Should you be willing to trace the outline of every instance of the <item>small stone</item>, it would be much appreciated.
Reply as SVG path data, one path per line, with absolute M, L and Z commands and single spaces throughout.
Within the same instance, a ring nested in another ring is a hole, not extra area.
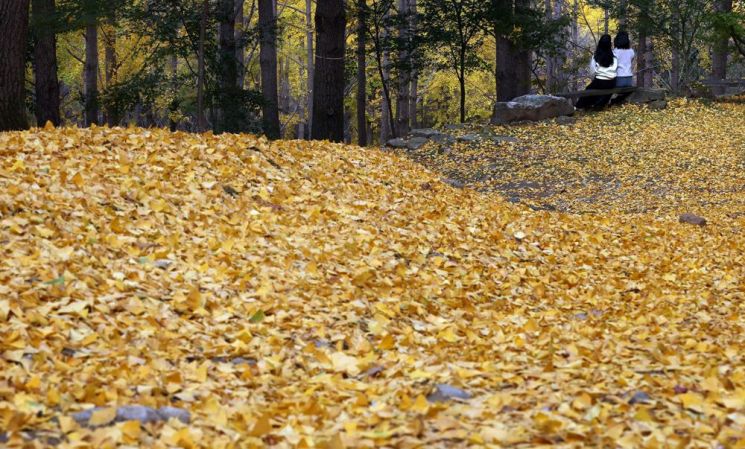
M 413 150 L 417 150 L 423 146 L 428 142 L 428 139 L 423 137 L 414 137 L 410 139 L 406 145 L 406 148 L 413 151 Z
M 422 183 L 420 186 L 422 190 L 431 191 L 432 189 L 432 184 L 428 182 L 424 182 L 426 183 Z
M 117 408 L 114 422 L 137 421 L 144 424 L 160 421 L 166 421 L 171 418 L 175 418 L 185 423 L 190 422 L 190 414 L 187 410 L 175 407 L 165 406 L 156 410 L 150 407 L 138 405 L 126 405 Z M 96 407 L 73 414 L 72 417 L 80 426 L 87 426 L 93 413 L 105 407 Z
M 508 198 L 508 202 L 515 204 L 520 203 L 521 200 L 520 197 L 516 196 L 512 196 Z
M 168 259 L 157 259 L 153 264 L 155 267 L 163 269 L 167 269 L 169 266 L 173 264 L 173 261 Z
M 466 135 L 457 136 L 456 139 L 458 142 L 469 143 L 474 143 L 478 141 L 479 140 L 479 136 L 472 134 L 464 134 Z
M 642 391 L 638 391 L 632 396 L 628 402 L 633 405 L 634 404 L 651 402 L 652 400 L 650 396 L 646 393 Z
M 437 135 L 441 134 L 440 132 L 434 129 L 428 128 L 424 128 L 426 129 L 413 129 L 410 134 L 413 137 L 420 137 L 428 139 L 430 139 Z
M 364 372 L 364 376 L 366 377 L 370 377 L 374 378 L 379 376 L 384 370 L 383 366 L 378 365 L 374 365 Z
M 230 361 L 231 364 L 236 365 L 247 364 L 251 366 L 255 366 L 258 362 L 254 359 L 241 357 L 236 357 Z
M 560 125 L 566 126 L 575 124 L 578 120 L 574 117 L 568 116 L 561 116 L 556 118 L 556 123 Z
M 396 139 L 392 139 L 387 142 L 387 146 L 390 147 L 398 149 L 403 149 L 407 147 L 407 141 L 401 138 L 394 138 Z
M 689 391 L 687 387 L 680 385 L 676 385 L 674 388 L 675 395 L 676 394 L 684 394 L 688 392 Z
M 440 147 L 437 152 L 439 153 L 437 154 L 443 155 L 448 154 L 452 152 L 452 149 L 449 147 Z
M 446 384 L 437 384 L 434 391 L 427 396 L 427 400 L 432 403 L 443 402 L 454 399 L 467 400 L 471 398 L 471 394 L 459 388 Z
M 190 423 L 190 412 L 184 409 L 179 408 L 170 406 L 165 406 L 157 409 L 157 414 L 162 420 L 167 421 L 172 418 L 174 418 L 186 424 Z
M 574 315 L 575 318 L 579 320 L 585 320 L 588 318 L 588 314 L 585 312 L 579 312 Z
M 686 213 L 679 216 L 679 223 L 683 223 L 690 224 L 704 227 L 707 223 L 707 220 L 704 218 L 690 213 Z
M 447 134 L 438 134 L 430 138 L 432 141 L 441 144 L 452 144 L 455 140 L 456 139 L 452 136 Z
M 458 180 L 450 178 L 442 178 L 442 182 L 451 186 L 455 188 L 462 189 L 466 186 L 465 185 L 464 183 Z
M 648 104 L 648 108 L 651 110 L 663 110 L 667 108 L 668 104 L 669 103 L 665 100 L 656 100 L 649 103 Z

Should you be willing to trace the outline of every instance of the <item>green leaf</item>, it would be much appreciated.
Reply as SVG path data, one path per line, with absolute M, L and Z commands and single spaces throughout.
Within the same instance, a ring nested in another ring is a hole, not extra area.
M 49 281 L 44 282 L 45 285 L 60 285 L 64 284 L 65 280 L 63 275 L 59 277 Z
M 260 322 L 265 318 L 265 314 L 263 310 L 258 310 L 249 320 L 250 323 L 258 323 Z

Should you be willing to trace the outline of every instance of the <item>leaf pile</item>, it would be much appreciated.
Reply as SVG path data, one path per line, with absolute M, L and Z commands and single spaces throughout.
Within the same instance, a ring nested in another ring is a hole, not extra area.
M 513 202 L 522 202 L 537 208 L 545 208 L 578 213 L 598 213 L 606 211 L 667 214 L 693 212 L 724 219 L 745 216 L 745 106 L 736 102 L 707 105 L 696 101 L 676 100 L 669 110 L 659 111 L 631 105 L 581 116 L 575 125 L 565 126 L 550 122 L 533 125 L 489 128 L 480 144 L 457 144 L 446 150 L 430 145 L 408 155 L 426 166 L 466 183 L 468 187 L 487 192 L 497 192 Z M 510 135 L 518 138 L 517 143 L 496 143 L 489 139 L 489 134 Z
M 564 447 L 745 447 L 745 297 L 745 258 L 742 216 L 701 228 L 664 217 L 609 214 L 598 216 L 537 212 L 471 191 L 453 189 L 409 160 L 377 151 L 318 142 L 270 142 L 251 136 L 173 134 L 162 130 L 92 128 L 88 129 L 43 129 L 0 135 L 0 441 L 10 447 L 106 448 L 111 447 L 202 448 L 529 447 L 555 444 Z M 174 407 L 188 411 L 191 421 L 119 421 L 123 406 L 152 410 Z M 94 406 L 87 427 L 72 418 Z M 702 148 L 719 165 L 718 153 Z

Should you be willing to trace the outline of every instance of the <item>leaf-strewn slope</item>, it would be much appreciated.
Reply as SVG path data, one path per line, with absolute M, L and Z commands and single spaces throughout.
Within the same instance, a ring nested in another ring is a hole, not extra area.
M 680 447 L 740 446 L 745 432 L 745 379 L 743 329 L 745 266 L 741 218 L 725 226 L 695 227 L 649 216 L 576 216 L 532 211 L 447 186 L 407 160 L 375 151 L 318 142 L 267 142 L 251 136 L 202 136 L 154 130 L 98 128 L 45 130 L 0 135 L 0 433 L 11 442 L 68 447 L 142 446 L 147 447 L 437 447 L 524 447 L 548 444 L 571 446 Z M 139 429 L 124 423 L 89 429 L 76 426 L 68 416 L 86 407 L 130 404 L 179 406 L 192 412 L 192 423 L 149 424 Z M 473 395 L 466 401 L 430 402 L 426 398 L 438 384 L 449 384 Z

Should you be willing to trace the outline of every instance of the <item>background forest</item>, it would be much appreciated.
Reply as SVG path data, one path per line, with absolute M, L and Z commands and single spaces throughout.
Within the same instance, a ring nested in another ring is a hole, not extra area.
M 273 138 L 310 138 L 313 118 L 314 75 L 319 64 L 343 63 L 343 80 L 321 79 L 318 85 L 343 84 L 343 135 L 331 139 L 364 144 L 379 143 L 417 127 L 428 127 L 488 117 L 494 103 L 530 92 L 553 93 L 583 88 L 588 78 L 587 65 L 600 34 L 629 29 L 638 55 L 638 85 L 662 87 L 678 94 L 694 93 L 698 79 L 742 78 L 745 67 L 745 2 L 738 0 L 488 0 L 358 0 L 345 2 L 338 14 L 337 29 L 345 31 L 336 57 L 318 56 L 316 7 L 333 12 L 333 1 L 291 0 L 31 0 L 24 99 L 29 117 L 36 116 L 36 123 L 97 124 L 169 127 L 173 130 L 264 133 Z

